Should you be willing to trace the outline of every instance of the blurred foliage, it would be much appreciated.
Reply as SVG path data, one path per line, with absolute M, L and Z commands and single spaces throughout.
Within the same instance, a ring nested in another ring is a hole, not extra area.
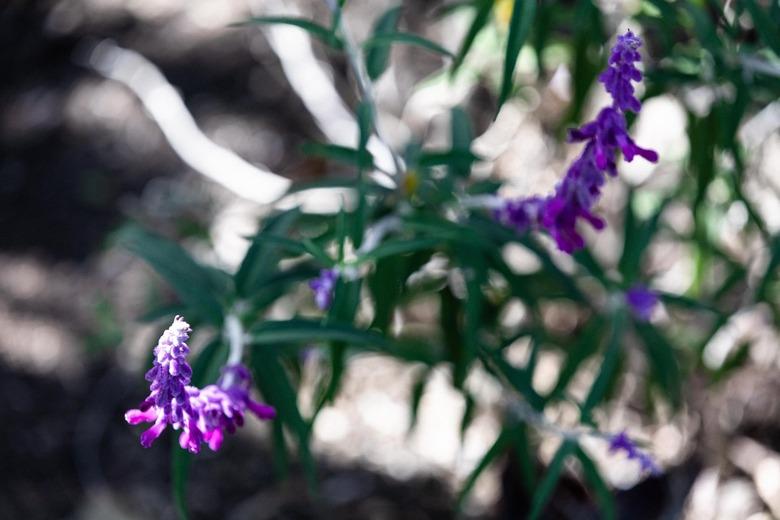
M 261 394 L 280 412 L 273 433 L 277 467 L 282 475 L 289 473 L 288 442 L 293 440 L 313 490 L 316 486 L 315 467 L 309 444 L 312 426 L 322 408 L 335 399 L 350 355 L 368 349 L 422 366 L 413 388 L 409 411 L 414 419 L 428 375 L 435 366 L 447 366 L 467 404 L 462 426 L 468 426 L 475 404 L 465 380 L 478 365 L 512 392 L 536 414 L 565 399 L 578 407 L 582 424 L 597 427 L 593 411 L 609 401 L 626 366 L 627 347 L 635 345 L 647 361 L 646 396 L 678 409 L 685 404 L 686 379 L 694 372 L 708 372 L 714 384 L 747 359 L 743 346 L 720 367 L 708 368 L 702 362 L 703 348 L 736 311 L 755 304 L 767 305 L 778 323 L 780 240 L 745 193 L 747 152 L 736 135 L 744 122 L 780 96 L 780 2 L 732 1 L 725 12 L 719 2 L 644 0 L 633 20 L 646 41 L 646 99 L 662 95 L 676 96 L 687 110 L 690 151 L 680 184 L 654 198 L 642 198 L 642 188 L 631 189 L 620 219 L 624 226 L 622 250 L 616 265 L 606 265 L 588 248 L 574 255 L 572 268 L 562 268 L 545 241 L 500 227 L 482 211 L 464 211 L 458 204 L 467 195 L 495 191 L 496 184 L 471 178 L 472 165 L 480 159 L 469 150 L 474 135 L 465 110 L 453 109 L 450 147 L 433 149 L 411 142 L 404 158 L 408 168 L 395 191 L 376 184 L 365 174 L 375 164 L 365 145 L 374 131 L 375 108 L 368 103 L 356 108 L 362 134 L 354 149 L 314 143 L 307 151 L 353 167 L 355 180 L 338 183 L 356 193 L 357 204 L 334 215 L 313 215 L 297 209 L 277 213 L 265 220 L 235 274 L 198 264 L 182 247 L 137 227 L 127 227 L 119 241 L 154 267 L 178 294 L 180 312 L 220 329 L 226 314 L 238 315 L 248 332 L 249 356 Z M 605 59 L 605 47 L 614 28 L 592 0 L 558 2 L 473 0 L 447 3 L 433 14 L 439 17 L 466 13 L 470 18 L 463 40 L 447 65 L 449 75 L 458 75 L 485 30 L 497 33 L 504 57 L 495 82 L 496 112 L 518 92 L 516 66 L 523 47 L 535 56 L 540 82 L 549 77 L 545 64 L 549 49 L 567 49 L 573 96 L 559 127 L 578 123 Z M 466 481 L 462 501 L 481 473 L 504 453 L 520 453 L 528 487 L 533 490 L 532 518 L 540 516 L 570 458 L 577 459 L 605 518 L 616 517 L 612 496 L 597 467 L 575 439 L 565 439 L 543 473 L 537 474 L 533 415 L 518 415 L 509 404 L 500 434 Z M 660 322 L 639 322 L 622 304 L 622 291 L 636 283 L 648 283 L 653 274 L 645 271 L 646 253 L 658 240 L 673 240 L 691 247 L 695 261 L 692 283 L 685 294 L 660 294 L 669 318 Z M 338 264 L 361 275 L 339 279 L 333 304 L 321 318 L 302 317 L 282 322 L 266 321 L 267 309 L 325 268 Z M 374 81 L 388 68 L 391 45 L 410 44 L 447 55 L 438 44 L 402 30 L 402 8 L 396 6 L 377 17 L 370 38 L 363 44 L 367 77 Z M 725 250 L 719 242 L 718 224 L 732 203 L 744 207 L 748 216 L 742 235 L 762 243 L 770 257 L 757 280 L 748 282 L 749 264 Z M 338 51 L 347 48 L 337 9 L 330 27 L 304 19 L 255 18 L 246 23 L 291 23 Z M 437 301 L 439 319 L 422 334 L 393 326 L 394 318 L 417 301 Z M 321 372 L 312 409 L 302 410 L 297 396 L 306 351 L 321 348 Z M 544 351 L 557 351 L 564 361 L 551 391 L 542 393 L 532 386 L 538 357 Z M 549 328 L 543 318 L 547 306 L 564 302 L 576 320 L 573 328 L 564 334 Z M 536 259 L 541 268 L 530 274 L 515 272 L 502 253 L 509 243 L 521 247 Z M 583 400 L 573 399 L 569 386 L 590 359 L 597 359 L 597 373 Z M 400 221 L 374 249 L 360 249 L 365 230 L 394 218 Z M 670 227 L 663 214 L 674 205 L 690 208 L 694 224 L 685 232 Z M 505 328 L 497 318 L 519 300 L 526 313 L 521 325 Z M 524 365 L 511 364 L 505 351 L 522 339 L 529 342 L 529 354 Z M 182 494 L 187 457 L 174 459 L 174 482 Z M 694 89 L 706 89 L 710 103 L 694 110 L 685 97 L 704 94 Z M 726 187 L 727 198 L 714 200 L 708 195 L 714 183 Z M 215 346 L 205 350 L 196 365 L 220 358 Z M 445 275 L 424 268 L 434 257 L 447 266 Z M 150 317 L 172 313 L 170 306 L 151 312 Z M 323 186 L 319 184 L 294 186 L 295 192 Z M 369 314 L 357 312 L 360 305 L 371 309 Z

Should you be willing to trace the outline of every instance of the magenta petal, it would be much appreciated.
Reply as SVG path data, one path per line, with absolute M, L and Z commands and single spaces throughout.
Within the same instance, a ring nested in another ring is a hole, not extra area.
M 270 420 L 275 418 L 277 414 L 275 408 L 269 405 L 266 405 L 249 399 L 247 402 L 247 406 L 258 418 L 266 420 Z
M 218 451 L 222 444 L 224 439 L 224 435 L 221 430 L 216 429 L 207 433 L 203 438 L 207 441 L 209 448 L 213 451 Z
M 159 437 L 166 427 L 167 423 L 162 420 L 157 419 L 159 420 L 150 428 L 142 433 L 140 440 L 142 447 L 149 448 L 155 440 Z
M 142 411 L 138 409 L 132 409 L 127 411 L 125 415 L 125 419 L 129 424 L 134 425 L 144 422 L 152 422 L 156 420 L 158 413 L 157 409 L 152 407 L 147 409 L 146 411 Z

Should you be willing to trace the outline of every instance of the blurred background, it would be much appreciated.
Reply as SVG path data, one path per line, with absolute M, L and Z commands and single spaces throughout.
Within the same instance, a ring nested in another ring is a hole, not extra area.
M 169 288 L 141 261 L 111 243 L 114 232 L 131 220 L 182 243 L 202 262 L 234 270 L 269 206 L 292 183 L 345 176 L 336 165 L 305 153 L 303 144 L 318 141 L 353 144 L 356 130 L 348 112 L 357 99 L 344 59 L 294 28 L 228 27 L 253 15 L 301 15 L 327 24 L 326 6 L 310 0 L 58 0 L 29 2 L 9 0 L 0 9 L 0 332 L 0 517 L 38 519 L 176 518 L 170 492 L 168 437 L 144 451 L 122 414 L 145 396 L 144 372 L 150 351 L 170 317 L 144 316 L 150 309 L 175 300 Z M 468 111 L 477 136 L 475 151 L 486 158 L 473 175 L 502 181 L 507 196 L 549 192 L 577 150 L 563 141 L 563 129 L 591 117 L 606 100 L 595 79 L 613 35 L 629 27 L 646 37 L 646 103 L 633 128 L 637 143 L 660 152 L 660 164 L 621 164 L 621 181 L 609 184 L 601 208 L 611 225 L 588 236 L 591 252 L 603 265 L 615 265 L 623 248 L 626 207 L 644 219 L 658 211 L 663 227 L 643 256 L 642 270 L 655 289 L 714 302 L 727 314 L 718 318 L 664 308 L 654 319 L 669 327 L 691 369 L 682 384 L 683 405 L 677 413 L 655 407 L 651 418 L 636 403 L 637 383 L 630 373 L 603 422 L 611 432 L 628 427 L 663 464 L 663 474 L 644 480 L 632 464 L 592 446 L 607 481 L 616 490 L 622 518 L 760 519 L 780 517 L 780 387 L 776 266 L 780 261 L 780 37 L 779 2 L 544 1 L 531 40 L 519 57 L 516 94 L 493 121 L 503 44 L 512 1 L 498 0 L 456 79 L 447 78 L 442 57 L 402 45 L 393 49 L 391 66 L 375 84 L 381 124 L 388 141 L 401 149 L 410 138 L 436 145 L 447 139 L 449 108 L 461 104 Z M 461 439 L 462 396 L 451 389 L 446 371 L 432 375 L 422 395 L 416 427 L 410 432 L 409 402 L 418 367 L 365 353 L 352 359 L 337 404 L 324 410 L 314 426 L 313 448 L 320 465 L 322 497 L 307 499 L 305 480 L 296 472 L 280 482 L 268 446 L 269 426 L 254 422 L 229 440 L 219 454 L 201 453 L 192 469 L 189 495 L 192 518 L 454 518 L 456 492 L 497 434 L 501 387 L 475 373 L 471 385 L 481 407 Z M 518 518 L 528 505 L 515 492 L 519 472 L 509 457 L 480 477 L 463 515 L 476 518 Z M 450 9 L 443 1 L 405 0 L 401 25 L 455 51 L 473 18 L 473 8 Z M 574 471 L 558 486 L 549 518 L 598 518 Z M 347 24 L 356 40 L 366 38 L 377 16 L 396 3 L 380 0 L 347 1 Z M 560 355 L 543 353 L 534 387 L 549 388 L 561 366 Z M 565 304 L 549 307 L 549 321 L 564 332 L 573 326 Z M 314 196 L 303 201 L 314 211 L 333 209 L 332 197 Z M 562 405 L 551 419 L 564 424 L 577 414 Z M 517 250 L 511 256 L 520 269 L 539 269 Z M 206 343 L 207 331 L 193 335 L 194 349 Z M 554 448 L 542 445 L 540 460 L 548 461 Z M 430 309 L 418 308 L 418 319 L 430 318 Z

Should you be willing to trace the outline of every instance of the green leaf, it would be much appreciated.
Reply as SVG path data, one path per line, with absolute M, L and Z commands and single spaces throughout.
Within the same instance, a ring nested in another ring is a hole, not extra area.
M 374 317 L 371 327 L 386 333 L 391 324 L 394 312 L 404 288 L 404 284 L 408 273 L 408 259 L 403 257 L 387 257 L 378 261 L 375 269 L 369 276 L 367 280 L 374 304 Z
M 364 254 L 358 259 L 359 261 L 378 260 L 387 257 L 407 254 L 423 250 L 435 248 L 442 241 L 436 238 L 422 237 L 424 238 L 402 239 L 389 240 L 384 242 L 374 249 Z
M 678 2 L 684 12 L 686 11 L 693 23 L 694 30 L 700 43 L 716 58 L 720 56 L 723 47 L 723 43 L 718 36 L 716 28 L 714 24 L 709 18 L 704 10 L 690 1 Z
M 449 57 L 453 59 L 455 55 L 440 45 L 427 39 L 412 33 L 402 32 L 387 32 L 389 33 L 378 34 L 367 40 L 362 44 L 365 49 L 370 49 L 380 46 L 389 48 L 393 44 L 405 44 L 420 47 L 429 51 Z
M 451 139 L 452 153 L 457 153 L 463 155 L 472 155 L 470 150 L 472 142 L 474 138 L 473 131 L 469 118 L 465 111 L 459 107 L 454 107 L 451 111 Z M 473 160 L 453 162 L 449 164 L 450 171 L 453 175 L 464 178 L 468 177 L 470 173 Z
M 249 331 L 249 343 L 256 346 L 271 345 L 290 343 L 322 342 L 329 341 L 342 341 L 348 344 L 372 348 L 380 350 L 392 348 L 392 342 L 377 332 L 355 328 L 350 324 L 328 323 L 324 324 L 319 321 L 300 319 L 292 319 L 284 321 L 267 321 L 253 327 Z
M 550 400 L 559 399 L 563 394 L 570 381 L 577 372 L 581 364 L 598 350 L 601 342 L 605 324 L 603 319 L 596 317 L 590 321 L 574 343 L 567 351 L 567 356 L 562 367 L 555 386 L 550 392 L 546 399 Z
M 634 326 L 644 345 L 655 379 L 673 406 L 678 409 L 681 404 L 682 383 L 675 350 L 666 337 L 654 327 L 647 323 L 635 322 Z
M 316 487 L 316 473 L 315 462 L 310 450 L 309 441 L 310 428 L 306 420 L 302 416 L 297 403 L 297 393 L 280 361 L 275 349 L 263 347 L 251 349 L 251 364 L 256 385 L 268 403 L 275 407 L 277 414 L 276 421 L 281 421 L 295 435 L 298 444 L 300 460 L 306 474 L 310 490 L 314 491 Z
M 592 0 L 577 0 L 575 8 L 573 24 L 575 31 L 575 35 L 572 41 L 572 85 L 573 89 L 572 102 L 566 116 L 562 121 L 562 129 L 579 121 L 592 85 L 603 67 L 603 55 L 599 52 L 606 40 L 604 32 L 601 11 Z
M 577 445 L 573 441 L 567 440 L 562 443 L 546 470 L 544 477 L 536 491 L 532 500 L 531 510 L 528 516 L 529 520 L 535 520 L 539 518 L 552 495 L 563 470 L 565 459 L 573 452 Z
M 273 452 L 272 452 L 274 467 L 277 477 L 281 480 L 285 480 L 289 473 L 289 458 L 287 450 L 287 445 L 284 434 L 283 422 L 280 420 L 274 420 L 272 426 L 272 430 Z
M 248 296 L 254 293 L 273 275 L 278 272 L 279 251 L 282 249 L 280 243 L 274 243 L 273 239 L 265 240 L 266 236 L 285 236 L 301 215 L 300 211 L 296 208 L 276 214 L 266 219 L 263 227 L 252 242 L 234 277 L 237 292 L 242 296 Z
M 383 73 L 388 66 L 392 41 L 388 41 L 383 43 L 381 41 L 369 46 L 365 56 L 366 64 L 366 69 L 370 79 L 375 80 Z M 389 9 L 377 20 L 373 28 L 372 35 L 372 39 L 380 38 L 383 35 L 395 33 L 396 27 L 400 17 L 401 10 L 401 6 L 397 6 Z
M 130 225 L 122 229 L 118 234 L 117 239 L 119 244 L 143 259 L 164 279 L 170 284 L 183 303 L 201 318 L 213 324 L 221 324 L 223 315 L 222 306 L 215 295 L 217 292 L 208 270 L 194 261 L 186 251 L 178 245 L 157 235 L 148 232 L 134 225 Z
M 418 165 L 422 167 L 449 166 L 457 167 L 461 169 L 470 169 L 472 163 L 483 159 L 466 148 L 467 149 L 456 149 L 441 151 L 424 151 L 420 153 L 417 159 Z
M 426 383 L 431 372 L 427 369 L 423 371 L 415 381 L 412 388 L 410 402 L 410 413 L 409 432 L 413 431 L 417 421 L 420 402 L 424 393 Z
M 633 207 L 634 193 L 632 189 L 629 195 L 625 210 L 624 242 L 623 251 L 618 266 L 624 280 L 627 285 L 636 280 L 640 272 L 642 254 L 650 244 L 659 227 L 660 219 L 668 204 L 673 199 L 669 198 L 665 199 L 651 217 L 645 221 L 639 222 Z
M 192 462 L 192 454 L 185 450 L 181 449 L 178 441 L 179 435 L 171 435 L 172 448 L 171 449 L 171 479 L 173 499 L 175 508 L 180 520 L 188 520 L 187 498 L 188 478 L 189 472 Z
M 487 271 L 484 258 L 473 250 L 463 250 L 458 254 L 466 283 L 467 294 L 464 311 L 463 346 L 462 356 L 456 361 L 453 385 L 457 387 L 462 387 L 472 362 L 481 348 L 480 339 L 480 331 L 482 320 L 482 314 L 484 306 L 484 296 L 482 292 L 482 285 L 487 281 Z
M 774 273 L 778 266 L 780 266 L 780 235 L 777 235 L 772 241 L 770 245 L 770 258 L 763 275 L 756 286 L 755 295 L 755 301 L 767 301 L 768 297 L 768 290 L 774 278 Z
M 262 243 L 267 246 L 278 246 L 278 248 L 296 256 L 304 255 L 308 252 L 306 247 L 301 241 L 269 233 L 263 233 L 252 239 L 254 243 Z
M 265 16 L 261 17 L 253 17 L 241 22 L 230 24 L 235 27 L 250 25 L 262 25 L 275 24 L 288 25 L 300 28 L 307 31 L 313 36 L 319 39 L 324 43 L 336 49 L 340 49 L 344 47 L 341 41 L 331 29 L 320 25 L 310 20 L 295 17 L 275 16 Z
M 703 300 L 691 298 L 675 294 L 663 292 L 658 292 L 658 296 L 664 304 L 685 309 L 700 311 L 705 311 L 720 315 L 721 311 L 716 308 L 713 304 Z M 738 271 L 740 280 L 744 276 L 744 272 L 742 270 Z
M 477 0 L 476 5 L 476 12 L 473 20 L 464 38 L 460 49 L 453 62 L 450 75 L 454 76 L 462 64 L 465 58 L 472 46 L 476 38 L 488 21 L 490 14 L 494 4 L 494 0 Z
M 510 438 L 508 431 L 505 426 L 498 435 L 496 439 L 491 446 L 466 479 L 458 495 L 456 503 L 456 510 L 460 511 L 465 500 L 473 488 L 481 474 L 504 452 Z
M 372 154 L 365 149 L 361 150 L 349 147 L 323 143 L 310 142 L 303 145 L 302 150 L 305 155 L 316 156 L 356 165 L 362 165 L 368 168 L 372 168 L 374 163 Z M 349 182 L 354 186 L 354 180 Z
M 432 16 L 436 19 L 443 18 L 466 8 L 473 8 L 476 4 L 478 0 L 456 0 L 456 1 L 443 5 L 438 6 L 435 8 Z
M 510 21 L 508 38 L 504 61 L 503 73 L 496 115 L 501 107 L 508 98 L 512 91 L 513 85 L 513 78 L 516 65 L 520 52 L 528 36 L 535 17 L 536 5 L 536 0 L 515 0 Z
M 536 484 L 536 463 L 535 454 L 530 443 L 527 430 L 528 426 L 522 422 L 518 422 L 511 430 L 511 441 L 520 469 L 524 486 L 530 495 L 534 491 Z
M 768 12 L 766 12 L 753 0 L 744 0 L 744 4 L 749 12 L 755 28 L 758 33 L 765 44 L 770 47 L 777 57 L 780 58 L 780 31 L 776 22 L 772 22 Z M 770 3 L 776 3 L 776 0 L 774 0 Z
M 465 402 L 464 410 L 462 416 L 459 430 L 461 443 L 463 442 L 466 431 L 471 424 L 473 420 L 476 408 L 476 401 L 470 392 L 464 390 L 463 394 Z
M 616 517 L 616 506 L 614 497 L 598 470 L 595 464 L 580 446 L 576 446 L 575 453 L 581 464 L 586 481 L 590 483 L 601 507 L 599 518 L 606 520 L 614 520 Z
M 228 347 L 220 338 L 216 338 L 208 343 L 197 356 L 192 364 L 192 385 L 198 387 L 203 387 L 211 383 L 215 383 L 219 377 L 221 368 L 225 365 L 228 355 Z
M 362 284 L 362 279 L 348 280 L 342 278 L 337 281 L 341 288 L 336 291 L 334 300 L 327 314 L 326 323 L 335 322 L 348 322 L 353 319 L 356 314 L 360 301 L 360 296 Z M 332 402 L 339 388 L 346 362 L 346 351 L 348 344 L 342 340 L 332 341 L 330 348 L 330 356 L 331 366 L 329 383 L 321 395 L 317 412 L 325 402 Z
M 583 422 L 590 422 L 590 412 L 602 401 L 606 394 L 609 384 L 614 376 L 622 351 L 621 346 L 626 323 L 626 317 L 624 312 L 617 311 L 612 317 L 612 331 L 610 339 L 606 349 L 599 373 L 594 381 L 582 407 L 581 415 Z

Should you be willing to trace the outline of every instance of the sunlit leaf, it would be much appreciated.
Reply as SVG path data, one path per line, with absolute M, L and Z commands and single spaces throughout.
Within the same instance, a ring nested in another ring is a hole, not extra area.
M 534 19 L 536 8 L 537 0 L 515 0 L 513 3 L 513 8 L 509 26 L 509 31 L 506 50 L 504 56 L 504 63 L 502 81 L 499 95 L 497 112 L 511 94 L 513 86 L 513 78 L 516 64 L 521 50 L 530 32 Z

